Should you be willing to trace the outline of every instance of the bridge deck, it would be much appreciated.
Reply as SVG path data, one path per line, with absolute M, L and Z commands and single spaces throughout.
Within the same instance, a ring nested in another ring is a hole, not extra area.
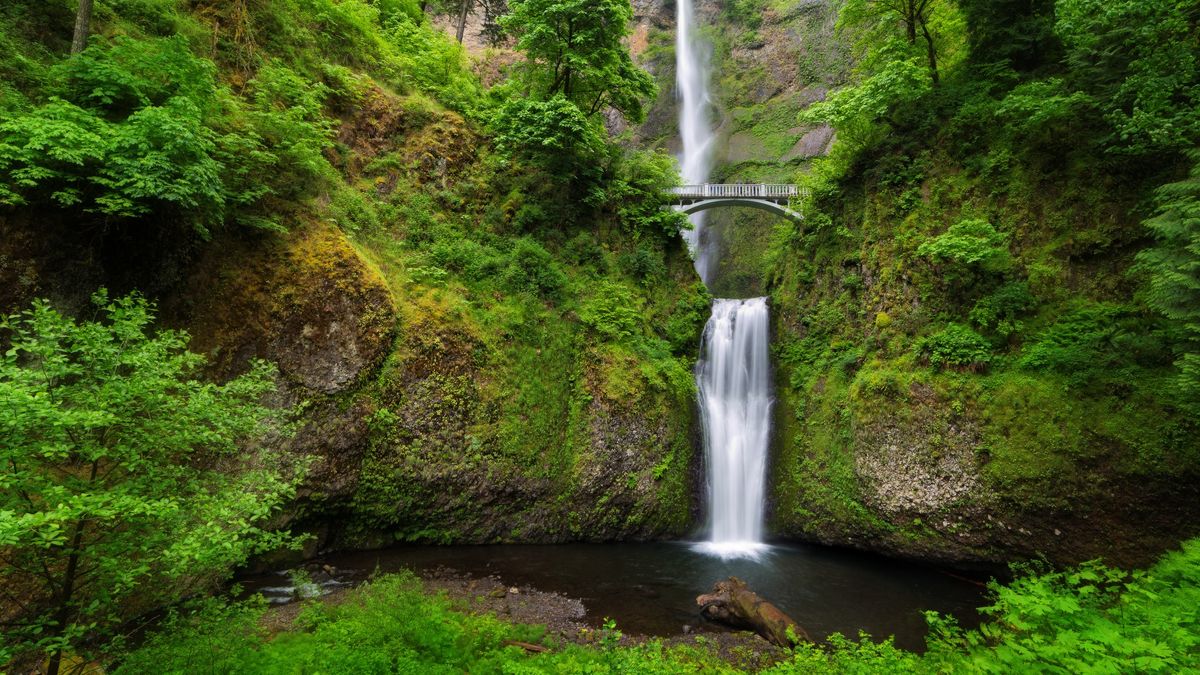
M 785 202 L 792 198 L 801 196 L 802 192 L 796 185 L 776 184 L 705 184 L 703 185 L 688 185 L 670 189 L 671 195 L 682 202 L 710 199 L 748 199 L 767 200 L 775 202 Z

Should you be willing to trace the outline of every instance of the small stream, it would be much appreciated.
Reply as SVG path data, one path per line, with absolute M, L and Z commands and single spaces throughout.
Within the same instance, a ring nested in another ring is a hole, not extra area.
M 475 576 L 497 575 L 505 584 L 531 587 L 583 600 L 588 612 L 588 622 L 598 626 L 604 617 L 614 617 L 622 630 L 634 634 L 669 636 L 688 631 L 723 630 L 700 619 L 694 598 L 710 589 L 713 582 L 734 575 L 796 619 L 817 640 L 837 631 L 855 637 L 861 629 L 880 639 L 895 634 L 898 646 L 913 650 L 923 650 L 926 627 L 922 610 L 934 610 L 955 616 L 966 626 L 978 625 L 977 607 L 985 604 L 984 589 L 957 573 L 857 552 L 806 545 L 771 546 L 756 559 L 724 559 L 697 552 L 688 543 L 649 543 L 639 544 L 492 545 L 484 546 L 400 546 L 377 551 L 336 553 L 317 560 L 335 569 L 335 581 L 343 583 L 365 580 L 375 569 L 387 572 L 408 568 L 421 573 L 444 567 Z M 265 589 L 287 589 L 288 578 L 277 573 L 249 576 L 240 580 L 248 591 L 273 595 Z

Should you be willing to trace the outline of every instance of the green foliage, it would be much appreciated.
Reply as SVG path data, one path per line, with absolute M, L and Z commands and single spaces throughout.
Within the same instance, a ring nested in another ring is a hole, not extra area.
M 1129 669 L 1146 673 L 1190 672 L 1200 667 L 1200 622 L 1194 609 L 1200 601 L 1200 540 L 1185 541 L 1181 550 L 1170 553 L 1149 570 L 1129 573 L 1094 562 L 1066 571 L 1024 575 L 1009 585 L 990 584 L 996 601 L 982 610 L 992 619 L 977 631 L 963 633 L 944 620 L 934 620 L 935 634 L 927 660 L 962 671 L 990 673 L 1029 672 L 1121 672 Z
M 954 224 L 944 233 L 921 244 L 916 253 L 943 266 L 949 277 L 960 280 L 970 278 L 975 272 L 998 273 L 1006 271 L 1011 265 L 1011 258 L 1007 246 L 1008 237 L 997 231 L 987 220 L 967 219 Z
M 206 587 L 253 554 L 278 547 L 290 537 L 266 532 L 259 527 L 292 493 L 299 465 L 261 449 L 245 455 L 246 443 L 278 430 L 279 415 L 263 407 L 259 400 L 274 389 L 271 367 L 258 362 L 249 373 L 220 386 L 197 379 L 204 359 L 187 351 L 187 334 L 167 330 L 149 335 L 153 309 L 137 295 L 111 301 L 102 290 L 93 297 L 102 321 L 76 323 L 40 301 L 24 313 L 6 317 L 0 325 L 9 348 L 0 359 L 0 397 L 7 403 L 0 411 L 0 550 L 7 562 L 0 570 L 0 584 L 21 591 L 21 621 L 8 631 L 0 662 L 34 651 L 58 660 L 65 651 L 95 649 L 130 612 L 144 611 Z
M 1077 128 L 1079 120 L 1090 108 L 1091 98 L 1079 92 L 1071 93 L 1064 89 L 1064 82 L 1059 78 L 1049 78 L 1023 84 L 1016 87 L 995 107 L 994 115 L 1013 133 L 1022 141 L 1036 147 L 1065 143 L 1071 140 L 1073 128 Z
M 351 592 L 345 603 L 307 605 L 291 629 L 271 639 L 258 627 L 265 605 L 253 601 L 232 606 L 207 601 L 175 615 L 141 647 L 124 657 L 115 673 L 184 673 L 202 662 L 211 673 L 315 671 L 333 673 L 493 673 L 741 673 L 700 640 L 695 647 L 665 647 L 656 642 L 624 647 L 615 620 L 606 619 L 594 647 L 557 643 L 548 638 L 544 628 L 505 623 L 492 616 L 471 615 L 441 595 L 426 595 L 411 572 L 382 577 Z M 921 655 L 896 648 L 891 640 L 876 642 L 864 634 L 855 641 L 834 633 L 824 645 L 800 644 L 778 663 L 759 671 L 771 675 L 858 673 L 1033 672 L 1189 672 L 1200 666 L 1200 621 L 1193 610 L 1200 601 L 1200 540 L 1191 540 L 1147 570 L 1128 573 L 1093 562 L 1069 570 L 1034 574 L 1027 571 L 1007 586 L 993 582 L 994 603 L 983 610 L 992 619 L 977 630 L 963 631 L 951 620 L 930 614 L 929 651 Z M 548 652 L 532 654 L 511 644 L 518 641 L 549 646 Z
M 567 285 L 567 278 L 549 252 L 533 238 L 523 238 L 516 241 L 509 256 L 509 262 L 501 273 L 506 287 L 515 292 L 526 292 L 552 300 L 560 299 Z
M 969 318 L 972 323 L 1003 341 L 1023 330 L 1023 324 L 1020 317 L 1032 308 L 1036 301 L 1029 291 L 1027 282 L 1010 282 L 1000 287 L 990 294 L 980 299 L 970 311 Z
M 606 184 L 604 197 L 607 203 L 615 206 L 622 227 L 637 239 L 648 237 L 670 242 L 678 236 L 678 232 L 689 225 L 685 216 L 665 207 L 663 195 L 670 188 L 678 185 L 679 177 L 674 158 L 664 152 L 644 151 L 630 151 L 614 146 L 609 171 L 612 177 Z
M 302 80 L 282 66 L 267 66 L 251 84 L 255 104 L 247 108 L 232 98 L 228 90 L 217 85 L 211 64 L 192 55 L 185 41 L 177 38 L 137 41 L 118 37 L 111 46 L 97 44 L 56 67 L 56 95 L 43 105 L 0 122 L 0 204 L 49 203 L 104 217 L 131 218 L 181 216 L 203 235 L 229 215 L 250 225 L 267 223 L 245 211 L 271 192 L 292 197 L 302 194 L 313 177 L 331 171 L 321 152 L 329 145 L 332 125 L 321 115 L 322 88 Z
M 510 100 L 498 110 L 492 122 L 497 148 L 502 153 L 519 156 L 538 164 L 551 171 L 554 178 L 560 180 L 572 175 L 580 168 L 593 164 L 599 158 L 604 142 L 601 130 L 574 104 L 561 94 L 545 101 L 522 98 Z
M 330 91 L 324 85 L 307 80 L 279 62 L 271 62 L 261 68 L 247 88 L 254 103 L 247 113 L 258 149 L 271 153 L 262 157 L 270 163 L 265 166 L 253 166 L 253 170 L 278 173 L 288 181 L 259 176 L 271 189 L 272 193 L 284 197 L 295 197 L 305 194 L 313 181 L 319 178 L 329 178 L 333 170 L 322 153 L 330 146 L 335 124 L 324 116 L 323 104 Z
M 831 93 L 826 100 L 807 108 L 800 116 L 801 122 L 827 122 L 848 136 L 851 142 L 863 145 L 873 142 L 881 132 L 881 124 L 888 121 L 897 108 L 914 103 L 929 91 L 930 83 L 919 56 L 914 55 L 901 41 L 893 40 L 882 49 L 883 63 L 858 86 L 843 88 Z
M 1155 236 L 1158 244 L 1138 254 L 1137 269 L 1147 277 L 1146 300 L 1149 305 L 1179 326 L 1183 334 L 1179 344 L 1179 385 L 1189 403 L 1200 411 L 1200 158 L 1187 179 L 1162 187 L 1159 192 L 1159 207 L 1157 215 L 1145 223 Z
M 1200 34 L 1193 5 L 1170 0 L 1058 0 L 1056 7 L 1056 32 L 1066 46 L 1068 64 L 1073 67 L 1071 83 L 1095 98 L 1113 132 L 1105 141 L 1110 151 L 1131 154 L 1143 154 L 1194 147 L 1200 139 L 1200 59 L 1195 46 Z
M 216 105 L 212 68 L 190 56 L 181 39 L 140 42 L 121 39 L 111 47 L 94 46 L 56 69 L 63 96 L 21 115 L 0 122 L 0 201 L 11 205 L 45 199 L 64 207 L 80 207 L 87 212 L 124 218 L 144 216 L 168 208 L 189 216 L 199 230 L 220 218 L 226 198 L 220 176 L 222 167 L 215 157 L 218 137 L 208 125 Z
M 643 302 L 634 291 L 625 285 L 606 281 L 601 284 L 589 298 L 585 300 L 580 311 L 580 320 L 606 339 L 618 341 L 627 340 L 641 333 L 641 311 Z
M 449 107 L 474 116 L 487 108 L 484 92 L 477 79 L 471 72 L 465 49 L 441 31 L 430 26 L 418 7 L 406 1 L 407 6 L 401 12 L 383 13 L 387 61 L 387 71 L 396 73 L 402 80 L 435 97 Z
M 965 17 L 971 64 L 991 69 L 998 67 L 1022 73 L 1034 71 L 1060 58 L 1062 46 L 1054 34 L 1055 0 L 959 0 L 958 4 Z
M 535 89 L 540 100 L 551 100 L 559 96 L 576 105 L 587 118 L 609 108 L 615 109 L 633 123 L 639 123 L 645 119 L 644 100 L 654 98 L 656 90 L 653 79 L 634 62 L 623 40 L 629 35 L 632 10 L 629 0 L 511 0 L 508 14 L 500 19 L 501 25 L 517 38 L 516 48 L 525 53 L 528 60 L 527 80 Z
M 284 673 L 299 670 L 332 673 L 574 673 L 624 673 L 645 674 L 691 672 L 733 673 L 733 669 L 706 652 L 686 647 L 667 648 L 655 641 L 636 647 L 620 647 L 621 635 L 612 622 L 599 631 L 600 648 L 551 642 L 543 627 L 508 624 L 494 617 L 468 614 L 443 596 L 425 595 L 420 581 L 409 572 L 383 577 L 353 592 L 345 602 L 335 606 L 309 605 L 296 620 L 296 629 L 269 640 L 255 625 L 265 609 L 254 602 L 231 606 L 209 603 L 177 615 L 143 647 L 125 656 L 115 674 L 152 672 L 168 674 L 191 672 L 199 662 L 211 673 Z M 552 647 L 547 653 L 531 654 L 515 645 L 518 641 Z
M 929 360 L 931 364 L 938 368 L 948 366 L 960 368 L 984 368 L 992 359 L 991 345 L 985 338 L 967 326 L 951 322 L 940 332 L 924 338 L 917 343 L 917 351 Z
M 1102 372 L 1121 356 L 1122 340 L 1128 336 L 1120 321 L 1125 310 L 1117 305 L 1097 304 L 1081 304 L 1059 317 L 1055 323 L 1037 335 L 1025 349 L 1019 361 L 1020 366 L 1027 369 L 1053 371 L 1069 377 L 1076 383 L 1082 383 Z

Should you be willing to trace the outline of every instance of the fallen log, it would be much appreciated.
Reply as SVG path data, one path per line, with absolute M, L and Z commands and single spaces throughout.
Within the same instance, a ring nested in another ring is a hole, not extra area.
M 727 580 L 716 582 L 711 593 L 698 596 L 696 600 L 702 616 L 706 619 L 739 628 L 748 628 L 774 644 L 784 647 L 792 647 L 793 641 L 788 635 L 789 627 L 796 640 L 811 642 L 811 638 L 802 627 L 777 607 L 750 590 L 743 581 L 735 577 L 731 577 Z

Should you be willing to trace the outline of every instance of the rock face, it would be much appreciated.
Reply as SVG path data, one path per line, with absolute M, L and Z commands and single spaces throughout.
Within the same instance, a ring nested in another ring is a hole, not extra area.
M 377 366 L 389 347 L 397 313 L 386 285 L 363 262 L 341 233 L 326 225 L 303 225 L 281 240 L 222 243 L 212 248 L 196 269 L 187 286 L 167 307 L 192 329 L 192 349 L 208 356 L 213 373 L 226 376 L 244 369 L 249 359 L 266 359 L 278 364 L 284 390 L 296 388 L 319 394 L 334 394 L 345 391 L 361 376 Z
M 490 362 L 492 335 L 442 320 L 444 308 L 427 296 L 407 303 L 397 347 L 368 393 L 376 408 L 356 491 L 348 502 L 336 508 L 331 543 L 338 546 L 378 546 L 399 540 L 472 543 L 644 539 L 685 534 L 693 521 L 691 403 L 648 388 L 639 396 L 615 401 L 607 399 L 597 374 L 586 365 L 561 380 L 552 372 L 529 371 L 528 376 L 547 378 L 532 385 L 552 390 L 538 394 L 543 403 L 563 406 L 557 410 L 531 410 L 512 398 L 512 386 L 500 364 Z M 547 360 L 563 356 L 550 354 L 553 345 L 543 347 Z

